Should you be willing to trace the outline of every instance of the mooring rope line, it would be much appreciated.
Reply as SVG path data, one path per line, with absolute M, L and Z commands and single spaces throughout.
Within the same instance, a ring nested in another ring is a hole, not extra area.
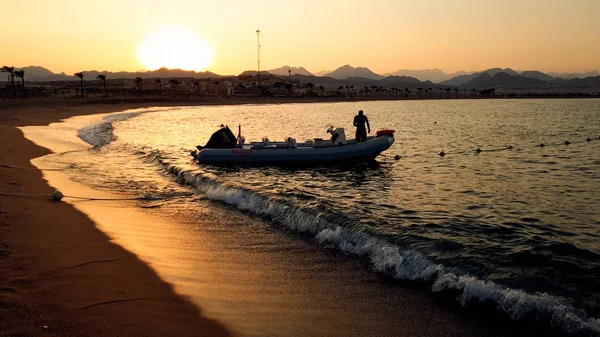
M 161 196 L 160 195 L 156 196 L 149 193 L 142 196 L 137 197 L 117 198 L 97 198 L 76 196 L 64 195 L 60 191 L 56 190 L 52 194 L 42 193 L 16 193 L 0 192 L 0 196 L 30 197 L 39 197 L 37 198 L 45 197 L 50 198 L 55 201 L 59 201 L 64 198 L 68 198 L 81 200 L 96 201 L 125 201 L 142 200 L 147 201 L 166 200 L 178 198 L 185 198 L 190 197 L 194 195 L 193 193 L 184 193 L 175 195 Z
M 14 165 L 0 164 L 0 167 L 10 168 L 19 169 L 37 170 L 46 171 L 61 171 L 62 169 L 41 168 L 31 167 L 27 167 Z

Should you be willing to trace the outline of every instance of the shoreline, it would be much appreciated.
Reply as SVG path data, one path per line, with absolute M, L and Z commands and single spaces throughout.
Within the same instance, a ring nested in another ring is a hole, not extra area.
M 26 198 L 0 195 L 0 312 L 0 333 L 10 335 L 161 336 L 171 335 L 188 336 L 231 336 L 231 332 L 219 322 L 202 316 L 201 310 L 185 298 L 175 292 L 173 286 L 160 278 L 155 271 L 135 255 L 115 243 L 86 215 L 68 203 L 52 201 L 48 198 Z M 60 105 L 16 108 L 9 112 L 0 109 L 0 166 L 0 183 L 3 193 L 52 193 L 53 189 L 44 178 L 42 172 L 31 165 L 31 160 L 50 153 L 50 151 L 29 141 L 18 127 L 50 124 L 71 116 L 115 112 L 137 107 L 127 104 L 78 106 Z
M 6 278 L 0 276 L 0 314 L 10 313 L 9 324 L 0 323 L 0 332 L 32 334 L 36 333 L 78 335 L 201 335 L 207 325 L 218 330 L 206 333 L 211 336 L 227 335 L 225 328 L 214 321 L 201 317 L 199 308 L 187 298 L 174 292 L 175 285 L 162 280 L 156 271 L 133 252 L 116 244 L 104 231 L 99 230 L 98 222 L 91 220 L 88 212 L 79 212 L 75 206 L 38 199 L 13 198 L 7 203 L 8 197 L 0 196 L 0 272 L 11 266 Z M 117 112 L 142 106 L 131 104 L 101 104 L 17 109 L 9 125 L 0 127 L 0 164 L 29 167 L 33 170 L 22 170 L 0 167 L 0 182 L 14 193 L 37 193 L 42 185 L 44 194 L 53 192 L 41 172 L 31 165 L 31 159 L 47 154 L 49 151 L 30 142 L 17 127 L 24 125 L 45 125 L 68 117 Z M 490 334 L 489 329 L 479 330 L 479 323 L 451 322 L 453 317 L 440 308 L 413 302 L 407 309 L 414 317 L 401 324 L 405 333 L 425 333 L 412 326 L 427 321 L 423 313 L 429 310 L 438 311 L 433 317 L 437 319 L 447 319 L 445 323 L 467 335 Z M 122 296 L 124 293 L 135 294 L 140 291 L 157 292 L 161 302 L 149 309 L 147 296 Z M 139 280 L 143 275 L 152 279 L 145 289 L 139 289 L 139 283 L 115 283 L 115 278 L 125 277 L 130 281 Z M 78 246 L 62 242 L 64 236 L 77 239 Z M 102 296 L 114 294 L 120 296 L 98 302 L 98 291 Z M 120 326 L 106 326 L 106 318 L 120 322 Z M 165 106 L 162 102 L 144 102 L 148 107 Z M 94 249 L 83 246 L 82 236 L 87 239 Z M 170 105 L 192 106 L 187 100 Z M 62 224 L 64 214 L 74 224 Z M 442 332 L 429 328 L 425 336 Z M 125 255 L 106 255 L 109 245 L 112 252 Z M 171 307 L 182 309 L 166 316 L 165 311 L 172 313 Z M 10 179 L 23 171 L 28 171 L 17 179 Z M 145 310 L 145 318 L 139 318 L 141 308 Z M 100 289 L 98 284 L 108 284 L 108 289 Z M 57 206 L 71 209 L 56 212 Z M 91 308 L 100 312 L 86 312 Z M 72 279 L 78 280 L 73 288 Z M 0 109 L 0 119 L 5 116 Z M 86 290 L 96 292 L 91 296 Z M 173 330 L 174 325 L 181 331 Z M 8 250 L 3 244 L 9 244 Z M 162 325 L 162 330 L 155 325 Z

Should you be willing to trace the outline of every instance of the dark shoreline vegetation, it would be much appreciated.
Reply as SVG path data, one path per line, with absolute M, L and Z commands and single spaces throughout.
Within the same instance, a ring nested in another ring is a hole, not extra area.
M 214 73 L 161 69 L 155 71 L 130 73 L 124 72 L 116 73 L 91 71 L 74 73 L 73 77 L 65 74 L 54 74 L 42 67 L 28 67 L 19 70 L 14 67 L 4 66 L 0 71 L 7 74 L 6 82 L 0 82 L 0 98 L 5 99 L 19 98 L 23 99 L 44 98 L 65 99 L 76 98 L 95 99 L 108 98 L 117 99 L 150 98 L 158 99 L 235 98 L 311 99 L 328 101 L 431 99 L 494 98 L 577 98 L 600 97 L 600 76 L 568 79 L 556 78 L 546 75 L 546 81 L 539 78 L 544 73 L 534 72 L 517 73 L 509 69 L 490 69 L 483 72 L 460 76 L 438 83 L 423 81 L 413 77 L 392 75 L 385 77 L 360 68 L 345 66 L 326 76 L 302 75 L 295 74 L 277 75 L 264 72 L 247 71 L 237 76 L 221 76 Z M 33 80 L 27 80 L 29 75 Z

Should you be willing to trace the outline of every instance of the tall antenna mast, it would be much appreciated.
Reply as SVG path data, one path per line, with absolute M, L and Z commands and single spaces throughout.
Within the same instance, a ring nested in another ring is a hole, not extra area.
M 258 83 L 259 87 L 261 85 L 260 70 L 260 30 L 256 30 L 257 35 L 258 49 L 258 61 L 257 59 L 258 65 Z

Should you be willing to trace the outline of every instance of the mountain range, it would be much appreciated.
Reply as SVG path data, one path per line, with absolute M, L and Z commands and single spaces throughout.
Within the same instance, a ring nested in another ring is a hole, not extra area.
M 519 72 L 509 68 L 493 68 L 478 72 L 458 72 L 453 74 L 445 74 L 440 69 L 418 70 L 400 70 L 385 76 L 375 73 L 368 68 L 345 65 L 322 75 L 313 74 L 303 67 L 285 66 L 264 72 L 280 76 L 292 75 L 293 79 L 320 85 L 366 87 L 379 86 L 415 89 L 419 87 L 424 88 L 457 87 L 467 89 L 496 88 L 534 88 L 575 87 L 580 86 L 595 87 L 600 85 L 600 74 L 596 71 L 582 74 L 593 76 L 569 78 L 581 74 L 562 74 L 566 77 L 555 77 L 543 72 L 532 70 Z M 85 79 L 95 79 L 98 74 L 105 74 L 109 78 L 132 79 L 136 77 L 147 78 L 178 78 L 189 77 L 202 79 L 211 78 L 220 78 L 224 76 L 209 72 L 199 72 L 162 68 L 154 71 L 128 72 L 84 71 Z M 78 80 L 75 76 L 63 73 L 56 74 L 45 68 L 38 66 L 16 68 L 25 70 L 26 81 L 55 81 Z M 256 75 L 256 70 L 247 70 L 240 75 Z M 438 79 L 451 75 L 452 78 L 436 83 Z
M 223 76 L 210 72 L 199 72 L 174 69 L 161 68 L 153 71 L 127 72 L 115 72 L 91 70 L 92 71 L 84 71 L 84 79 L 95 79 L 98 75 L 103 74 L 107 76 L 107 78 L 118 78 L 122 79 L 127 78 L 132 79 L 137 77 L 146 78 L 179 78 L 183 77 L 206 78 L 218 78 Z M 64 73 L 54 73 L 44 67 L 38 66 L 28 66 L 30 67 L 17 68 L 25 71 L 25 77 L 26 81 L 63 81 L 78 80 L 78 78 L 71 74 L 71 75 Z

